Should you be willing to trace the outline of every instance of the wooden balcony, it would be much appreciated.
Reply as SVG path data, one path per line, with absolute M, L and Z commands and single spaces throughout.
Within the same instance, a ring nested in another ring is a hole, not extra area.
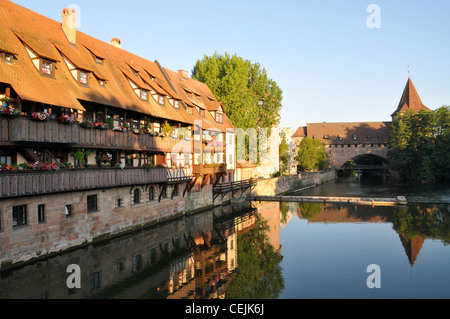
M 181 140 L 170 137 L 166 137 L 152 136 L 146 133 L 136 134 L 130 131 L 126 132 L 114 131 L 110 129 L 104 130 L 84 128 L 77 124 L 62 124 L 55 120 L 39 121 L 35 121 L 26 117 L 19 117 L 15 118 L 0 118 L 0 142 L 5 143 L 38 143 L 67 144 L 73 147 L 119 149 L 170 152 L 176 147 L 180 151 L 191 152 L 192 148 L 192 141 Z
M 20 171 L 4 171 L 0 172 L 0 198 L 5 198 L 26 196 L 39 195 L 64 192 L 106 188 L 136 185 L 145 185 L 155 183 L 166 183 L 171 181 L 174 175 L 179 177 L 177 181 L 189 181 L 191 177 L 181 172 L 176 172 L 166 168 L 153 168 L 149 170 L 142 168 L 85 168 L 81 169 L 63 169 L 56 171 L 36 171 L 32 170 Z M 180 178 L 184 175 L 184 179 Z
M 196 175 L 209 175 L 222 173 L 226 173 L 227 169 L 227 165 L 225 164 L 203 164 L 198 165 L 193 165 L 193 174 Z

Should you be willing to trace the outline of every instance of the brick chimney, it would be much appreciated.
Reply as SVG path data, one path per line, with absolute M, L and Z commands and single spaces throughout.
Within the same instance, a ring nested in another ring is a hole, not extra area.
M 112 45 L 116 47 L 121 48 L 121 40 L 117 38 L 113 38 L 110 43 Z
M 188 72 L 184 70 L 178 70 L 179 75 L 180 75 L 184 78 L 188 78 Z
M 62 28 L 66 36 L 70 43 L 75 44 L 76 42 L 76 13 L 74 9 L 70 8 L 64 8 L 62 12 Z

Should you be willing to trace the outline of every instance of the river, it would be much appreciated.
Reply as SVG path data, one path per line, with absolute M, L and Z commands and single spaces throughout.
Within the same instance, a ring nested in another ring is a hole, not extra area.
M 0 299 L 30 298 L 67 299 L 113 298 L 188 299 L 223 298 L 254 299 L 335 299 L 450 298 L 450 204 L 411 204 L 405 207 L 378 207 L 336 204 L 302 203 L 254 202 L 239 206 L 224 206 L 157 225 L 13 268 L 0 271 Z M 441 202 L 450 201 L 450 185 L 410 185 L 374 178 L 359 177 L 338 179 L 298 193 L 299 195 L 392 197 L 402 195 L 410 199 Z

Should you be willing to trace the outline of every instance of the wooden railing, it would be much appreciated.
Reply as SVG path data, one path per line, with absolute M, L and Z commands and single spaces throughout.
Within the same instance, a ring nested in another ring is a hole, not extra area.
M 0 198 L 4 198 L 47 194 L 63 192 L 116 187 L 134 185 L 142 185 L 156 183 L 165 183 L 170 181 L 173 172 L 166 168 L 153 168 L 149 170 L 142 168 L 85 168 L 83 169 L 63 169 L 56 171 L 35 171 L 31 170 L 23 171 L 4 171 L 0 172 Z M 190 178 L 184 174 L 184 181 Z M 181 173 L 174 173 L 179 175 L 181 178 Z
M 77 124 L 62 124 L 55 120 L 40 121 L 36 121 L 26 117 L 8 118 L 0 117 L 0 142 L 24 143 L 22 142 L 70 144 L 74 147 L 80 147 L 111 148 L 137 150 L 155 150 L 165 152 L 171 152 L 175 147 L 180 151 L 190 152 L 192 148 L 192 141 L 188 141 L 183 139 L 175 139 L 171 137 L 166 137 L 152 136 L 146 133 L 135 134 L 129 131 L 125 132 L 115 131 L 108 129 L 104 130 L 84 128 Z
M 231 182 L 227 182 L 214 185 L 213 188 L 213 200 L 215 200 L 221 194 L 222 198 L 228 193 L 232 192 L 232 197 L 234 197 L 235 193 L 239 191 L 243 192 L 248 189 L 252 189 L 252 188 L 257 186 L 257 179 L 253 178 L 245 180 Z
M 196 175 L 219 174 L 217 173 L 226 173 L 227 168 L 227 164 L 200 164 L 198 165 L 193 165 L 193 174 Z

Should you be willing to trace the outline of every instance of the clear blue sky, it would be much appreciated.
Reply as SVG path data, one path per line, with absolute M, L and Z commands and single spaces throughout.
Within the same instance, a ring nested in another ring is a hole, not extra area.
M 118 1 L 82 0 L 66 1 L 54 0 L 38 1 L 12 0 L 14 2 L 60 22 L 62 9 L 72 4 L 78 5 L 80 9 L 80 31 L 107 42 L 116 37 L 122 40 L 122 48 L 152 61 L 157 60 L 165 67 L 175 71 L 181 69 L 191 72 L 196 61 L 206 55 L 227 52 L 261 64 L 270 76 L 283 89 L 283 105 L 281 115 L 281 126 L 288 126 L 294 129 L 309 122 L 362 121 L 377 121 L 390 120 L 391 113 L 396 109 L 408 77 L 408 65 L 410 65 L 411 77 L 424 104 L 433 110 L 445 104 L 450 106 L 450 0 L 419 1 L 412 0 L 373 0 L 369 1 L 355 0 L 338 1 L 288 0 L 271 1 L 261 0 L 196 0 L 148 1 L 138 0 Z M 371 13 L 366 10 L 370 4 L 377 4 L 380 9 L 381 28 L 368 28 L 366 22 Z

